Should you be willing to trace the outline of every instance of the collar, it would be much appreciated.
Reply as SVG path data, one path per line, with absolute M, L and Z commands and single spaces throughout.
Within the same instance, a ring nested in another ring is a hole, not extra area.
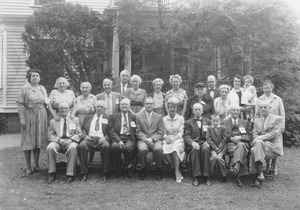
M 237 125 L 239 121 L 239 118 L 237 118 L 234 120 L 235 119 L 231 118 L 232 122 L 233 125 L 235 120 L 236 121 L 237 121 Z
M 216 87 L 212 88 L 208 88 L 210 92 L 211 91 L 215 91 L 216 89 Z
M 122 82 L 120 83 L 122 88 L 123 86 L 126 87 L 127 87 L 127 84 L 129 83 L 125 83 L 124 86 Z
M 108 94 L 106 93 L 105 91 L 105 97 L 107 97 L 107 95 L 110 95 L 108 96 L 112 97 L 112 91 Z
M 195 121 L 199 121 L 199 120 L 202 121 L 203 119 L 201 116 L 198 120 L 196 117 L 195 118 L 194 117 Z
M 95 113 L 94 117 L 98 117 L 98 115 L 99 114 Z M 102 117 L 103 115 L 104 114 L 100 114 L 99 117 Z
M 167 117 L 167 121 L 174 121 L 178 120 L 178 116 L 180 116 L 176 113 L 173 119 L 172 119 L 168 113 Z
M 220 128 L 222 126 L 219 124 L 218 123 L 217 127 L 213 126 L 211 127 L 216 128 Z
M 262 99 L 266 99 L 270 98 L 271 99 L 276 99 L 277 97 L 278 96 L 272 93 L 271 94 L 268 98 L 264 93 L 263 95 L 258 98 Z
M 145 112 L 146 116 L 150 115 L 151 117 L 153 112 L 152 110 L 149 114 L 145 109 Z

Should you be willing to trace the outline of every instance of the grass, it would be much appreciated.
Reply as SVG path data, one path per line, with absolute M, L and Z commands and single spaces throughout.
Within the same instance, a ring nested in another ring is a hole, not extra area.
M 156 181 L 153 174 L 149 174 L 145 181 L 140 181 L 136 178 L 112 179 L 104 183 L 101 179 L 99 168 L 91 168 L 88 182 L 81 182 L 77 180 L 70 185 L 66 184 L 65 170 L 59 170 L 57 174 L 58 180 L 49 186 L 46 182 L 47 178 L 47 168 L 45 151 L 41 152 L 40 165 L 44 170 L 39 173 L 35 173 L 28 177 L 22 178 L 23 168 L 25 164 L 22 151 L 18 148 L 0 150 L 0 209 L 94 209 L 300 209 L 300 150 L 295 148 L 285 148 L 285 154 L 279 161 L 279 175 L 273 180 L 267 180 L 263 185 L 261 189 L 251 188 L 249 185 L 253 179 L 252 175 L 244 177 L 245 189 L 238 188 L 231 178 L 228 183 L 223 184 L 217 179 L 213 179 L 213 185 L 209 187 L 203 184 L 198 187 L 192 187 L 190 176 L 184 174 L 184 181 L 180 184 L 175 183 L 172 173 L 167 173 L 162 181 Z

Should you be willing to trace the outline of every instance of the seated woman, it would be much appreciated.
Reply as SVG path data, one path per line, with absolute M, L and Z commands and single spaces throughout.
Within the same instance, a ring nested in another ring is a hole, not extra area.
M 165 129 L 163 144 L 163 150 L 164 156 L 167 162 L 174 167 L 175 171 L 176 183 L 180 183 L 183 178 L 181 173 L 179 169 L 180 162 L 183 160 L 185 154 L 184 151 L 184 142 L 182 136 L 183 136 L 184 126 L 184 118 L 176 113 L 177 109 L 177 106 L 179 102 L 177 98 L 171 98 L 168 100 L 168 104 L 169 114 L 163 118 L 164 125 Z
M 124 95 L 124 97 L 129 99 L 131 103 L 130 102 L 131 107 L 130 111 L 133 113 L 137 113 L 140 112 L 144 105 L 144 102 L 147 97 L 147 92 L 143 89 L 139 88 L 140 84 L 141 84 L 142 80 L 138 75 L 133 75 L 130 80 L 131 85 L 132 83 L 132 88 L 127 88 L 127 90 Z
M 164 84 L 163 80 L 159 78 L 157 78 L 152 82 L 153 86 L 154 92 L 149 94 L 149 96 L 153 98 L 154 103 L 153 106 L 154 106 L 153 111 L 157 113 L 162 115 L 163 118 L 166 114 L 165 109 L 165 104 L 164 106 L 165 100 L 165 95 L 162 91 L 162 88 Z
M 230 117 L 230 106 L 232 103 L 231 99 L 228 96 L 228 95 L 230 88 L 228 85 L 221 85 L 219 88 L 221 97 L 219 97 L 214 100 L 214 104 L 215 114 L 219 115 L 221 120 L 222 121 Z

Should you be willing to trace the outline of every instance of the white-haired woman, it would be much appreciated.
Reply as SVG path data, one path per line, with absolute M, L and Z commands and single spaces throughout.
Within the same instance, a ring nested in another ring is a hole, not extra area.
M 228 96 L 230 90 L 230 86 L 226 85 L 221 85 L 219 88 L 220 94 L 221 96 L 215 99 L 214 102 L 215 114 L 217 114 L 219 115 L 221 120 L 228 119 L 226 118 L 230 117 L 230 105 L 234 103 L 235 102 L 232 102 Z
M 168 101 L 169 99 L 174 97 L 178 99 L 179 102 L 177 106 L 177 114 L 184 116 L 186 111 L 188 97 L 186 91 L 180 88 L 180 86 L 182 82 L 181 75 L 180 77 L 177 73 L 176 75 L 171 75 L 169 81 L 172 86 L 172 89 L 167 92 L 166 95 L 165 110 L 166 108 L 167 113 L 169 113 L 168 105 Z
M 175 171 L 176 182 L 180 183 L 182 179 L 182 175 L 179 169 L 180 162 L 183 160 L 185 154 L 184 149 L 183 133 L 184 131 L 184 118 L 176 113 L 177 111 L 177 105 L 179 104 L 179 100 L 177 98 L 173 97 L 168 100 L 168 106 L 169 114 L 163 118 L 164 126 L 165 128 L 163 140 L 163 149 L 164 157 L 167 162 L 174 167 Z
M 124 97 L 129 99 L 130 100 L 131 110 L 132 113 L 138 113 L 143 108 L 145 99 L 147 98 L 147 92 L 143 89 L 139 88 L 140 84 L 141 84 L 142 80 L 138 75 L 133 75 L 130 80 L 130 82 L 132 85 L 132 87 L 131 88 L 127 88 L 127 90 L 124 95 Z
M 57 89 L 52 90 L 49 96 L 50 104 L 54 111 L 55 109 L 56 113 L 58 112 L 58 108 L 59 104 L 63 102 L 68 103 L 70 108 L 74 107 L 73 106 L 73 103 L 75 99 L 75 95 L 73 91 L 72 90 L 68 90 L 67 87 L 69 86 L 69 82 L 63 77 L 59 77 L 56 81 L 56 82 L 54 87 L 58 89 L 56 90 Z
M 82 94 L 75 99 L 74 104 L 74 108 L 72 112 L 73 115 L 79 118 L 80 125 L 81 125 L 85 116 L 89 115 L 93 115 L 95 112 L 95 107 L 94 107 L 97 100 L 96 96 L 90 93 L 92 88 L 91 84 L 88 82 L 83 82 L 82 84 L 81 82 L 80 89 Z
M 152 97 L 154 102 L 153 106 L 153 111 L 164 116 L 166 115 L 165 108 L 165 95 L 162 91 L 162 88 L 164 84 L 163 80 L 159 78 L 156 78 L 152 83 L 154 91 L 154 92 L 149 94 L 150 97 Z

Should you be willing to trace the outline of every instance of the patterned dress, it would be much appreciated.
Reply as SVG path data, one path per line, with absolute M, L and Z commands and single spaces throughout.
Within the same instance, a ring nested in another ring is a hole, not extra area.
M 84 99 L 82 95 L 79 96 L 75 99 L 74 104 L 74 112 L 75 116 L 79 118 L 79 122 L 81 126 L 83 121 L 83 120 L 85 116 L 90 115 L 94 115 L 95 111 L 95 104 L 97 100 L 96 96 L 89 94 L 88 99 Z
M 27 84 L 21 88 L 18 94 L 17 103 L 21 104 L 24 108 L 24 117 L 26 128 L 21 128 L 21 144 L 22 150 L 32 150 L 32 149 L 45 147 L 47 144 L 47 133 L 48 123 L 46 106 L 45 101 L 47 94 L 46 90 L 43 86 L 39 85 L 38 88 L 34 88 L 31 84 Z
M 133 88 L 127 88 L 127 90 L 124 95 L 124 97 L 130 99 L 130 102 L 131 108 L 135 114 L 136 113 L 137 113 L 143 108 L 145 99 L 147 98 L 147 92 L 143 89 L 139 89 L 138 91 L 134 91 Z
M 58 112 L 58 107 L 60 103 L 65 102 L 63 103 L 68 103 L 71 109 L 73 107 L 73 103 L 75 99 L 75 95 L 73 91 L 71 90 L 67 90 L 63 93 L 62 93 L 57 90 L 52 90 L 49 96 L 50 103 L 53 109 L 57 112 Z
M 188 100 L 188 97 L 186 91 L 180 88 L 178 89 L 180 90 L 175 92 L 173 89 L 169 90 L 166 94 L 166 98 L 165 99 L 167 102 L 170 98 L 174 97 L 178 99 L 179 100 L 179 104 L 177 106 L 177 114 L 181 115 L 182 113 L 183 108 L 184 104 L 184 102 Z

